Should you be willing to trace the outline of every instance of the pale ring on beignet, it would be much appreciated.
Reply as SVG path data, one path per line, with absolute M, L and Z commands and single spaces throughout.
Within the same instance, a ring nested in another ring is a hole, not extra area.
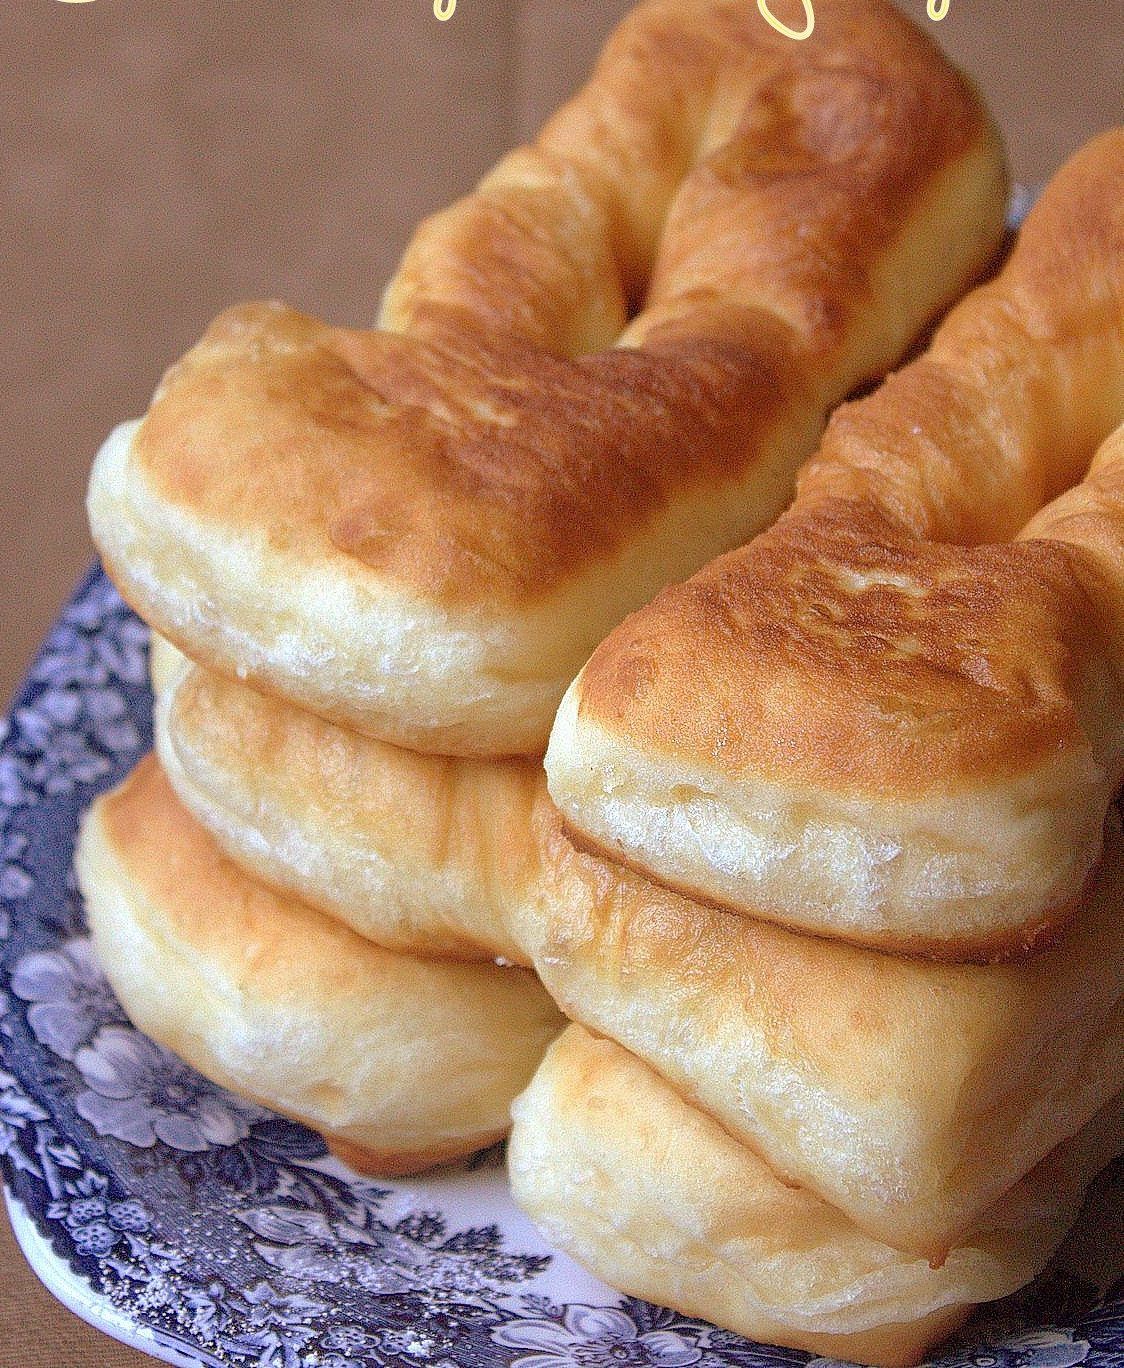
M 561 693 L 599 639 L 632 607 L 771 521 L 789 500 L 794 469 L 814 447 L 833 404 L 895 363 L 919 331 L 978 275 L 1001 241 L 1006 192 L 999 139 L 972 87 L 888 0 L 821 0 L 814 43 L 797 45 L 771 30 L 748 0 L 647 0 L 612 35 L 587 87 L 549 121 L 536 141 L 507 155 L 467 198 L 421 224 L 384 298 L 376 331 L 332 327 L 276 303 L 233 307 L 164 378 L 143 421 L 118 428 L 96 458 L 89 491 L 90 526 L 108 571 L 134 609 L 193 658 L 349 727 L 416 749 L 460 755 L 542 754 Z
M 385 1174 L 412 1172 L 484 1147 L 507 1133 L 511 1098 L 524 1086 L 563 1020 L 533 975 L 521 969 L 420 959 L 382 949 L 313 909 L 270 891 L 237 868 L 177 801 L 153 757 L 146 758 L 119 789 L 96 800 L 84 819 L 75 859 L 97 954 L 132 1023 L 218 1084 L 319 1130 L 332 1149 L 360 1169 Z
M 572 1025 L 553 1043 L 527 1090 L 515 1101 L 507 1158 L 513 1194 L 549 1240 L 616 1289 L 764 1341 L 885 1368 L 914 1364 L 967 1317 L 973 1305 L 1006 1296 L 1032 1279 L 1044 1266 L 1077 1216 L 1089 1181 L 1124 1147 L 1124 1104 L 1118 1097 L 988 1209 L 938 1268 L 864 1236 L 845 1216 L 804 1189 L 782 1183 L 756 1154 L 687 1102 L 655 1072 L 619 1046 Z
M 836 410 L 818 453 L 801 471 L 795 504 L 772 528 L 636 612 L 598 647 L 560 706 L 546 761 L 552 795 L 580 839 L 680 890 L 748 915 L 897 951 L 979 960 L 1024 954 L 1057 931 L 1077 906 L 1100 853 L 1105 812 L 1124 774 L 1124 402 L 1124 127 L 1093 140 L 1057 174 L 1027 218 L 1005 269 L 953 309 L 925 353 L 866 398 Z

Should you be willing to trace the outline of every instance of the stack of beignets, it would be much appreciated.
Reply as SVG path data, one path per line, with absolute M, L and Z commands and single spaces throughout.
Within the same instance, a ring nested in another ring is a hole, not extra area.
M 1111 805 L 1124 767 L 1124 447 L 1124 128 L 1095 139 L 1056 176 L 1029 217 L 1003 270 L 950 313 L 923 356 L 832 419 L 819 452 L 800 474 L 795 504 L 772 528 L 632 615 L 596 650 L 562 702 L 545 761 L 552 799 L 533 815 L 551 876 L 520 924 L 531 961 L 566 1014 L 613 1044 L 570 1028 L 517 1107 L 510 1162 L 515 1195 L 555 1241 L 616 1286 L 795 1346 L 888 1364 L 912 1363 L 976 1301 L 1003 1295 L 1033 1275 L 1059 1242 L 1096 1167 L 1124 1148 L 1124 839 Z
M 1004 271 L 951 312 L 926 353 L 865 399 L 835 411 L 818 454 L 801 471 L 795 503 L 773 527 L 635 613 L 599 645 L 559 709 L 547 760 L 552 796 L 581 838 L 675 887 L 738 912 L 886 948 L 977 960 L 1019 953 L 1055 931 L 1075 910 L 1100 853 L 1105 815 L 1124 771 L 1124 308 L 1124 128 L 1095 139 L 1059 173 L 1032 212 Z
M 1043 1266 L 1071 1223 L 1088 1180 L 1120 1146 L 1118 1098 L 1124 1083 L 1124 842 L 1114 825 L 1094 893 L 1067 935 L 1027 964 L 953 964 L 903 958 L 807 935 L 698 904 L 572 844 L 537 768 L 520 761 L 475 762 L 425 758 L 319 723 L 298 773 L 310 807 L 284 799 L 288 846 L 319 846 L 318 859 L 347 877 L 352 865 L 337 853 L 385 846 L 402 827 L 398 807 L 381 799 L 427 777 L 419 792 L 442 798 L 444 841 L 411 845 L 410 917 L 391 916 L 390 931 L 434 940 L 447 934 L 446 911 L 460 906 L 471 936 L 491 935 L 471 909 L 487 905 L 514 959 L 533 965 L 565 1014 L 618 1045 L 567 1033 L 519 1106 L 508 1156 L 514 1193 L 552 1239 L 615 1287 L 701 1315 L 752 1336 L 881 1364 L 908 1364 L 965 1319 L 972 1306 L 1016 1290 Z M 301 735 L 297 711 L 179 660 L 168 649 L 157 715 L 157 742 L 193 802 L 217 806 L 222 822 L 252 844 L 256 818 L 240 805 L 247 771 L 221 763 L 222 716 L 249 721 L 251 733 L 290 714 L 286 736 Z M 371 799 L 319 813 L 343 747 L 371 782 Z M 291 772 L 254 747 L 271 803 L 286 794 Z M 429 888 L 452 890 L 448 904 L 426 895 Z
M 629 1292 L 709 1319 L 751 1337 L 864 1363 L 910 1365 L 960 1324 L 974 1304 L 1002 1297 L 1032 1279 L 1077 1216 L 1089 1180 L 1119 1151 L 1124 1108 L 1118 1098 L 982 1213 L 939 1266 L 878 1241 L 811 1190 L 782 1181 L 763 1160 L 628 1051 L 574 1024 L 554 1043 L 528 1090 L 517 1101 L 508 1158 L 513 1189 L 554 1243 Z
M 1000 239 L 1006 183 L 997 136 L 970 87 L 885 0 L 830 0 L 812 47 L 780 40 L 746 0 L 648 0 L 612 36 L 587 87 L 461 202 L 421 226 L 388 289 L 375 331 L 333 328 L 274 303 L 231 309 L 164 378 L 144 419 L 117 429 L 96 459 L 89 491 L 90 524 L 108 570 L 131 605 L 179 651 L 156 641 L 157 747 L 166 780 L 146 770 L 93 812 L 78 861 L 96 938 L 127 1011 L 205 1071 L 316 1126 L 380 1164 L 471 1147 L 501 1128 L 494 1104 L 526 1083 L 531 1057 L 561 1025 L 502 909 L 505 884 L 521 882 L 496 852 L 489 809 L 541 791 L 541 756 L 561 692 L 602 633 L 655 590 L 772 521 L 835 402 L 885 369 L 988 262 Z M 345 1033 L 350 1015 L 371 1043 L 391 1018 L 353 1012 L 360 984 L 385 999 L 433 990 L 441 1003 L 402 1011 L 415 1090 L 446 1089 L 451 1070 L 477 1071 L 491 1047 L 497 1078 L 478 1081 L 490 1104 L 458 1130 L 446 1116 L 396 1127 Z M 197 992 L 155 991 L 149 977 L 190 962 L 215 993 L 204 1019 Z M 463 998 L 465 1041 L 450 1042 L 441 1025 Z M 286 1012 L 305 1047 L 284 1061 Z M 146 802 L 160 815 L 142 842 L 136 812 Z M 316 969 L 303 984 L 292 976 L 302 946 Z M 337 978 L 328 969 L 350 945 L 356 962 Z M 121 970 L 127 952 L 147 969 Z
M 120 591 L 153 627 L 156 754 L 87 817 L 77 862 L 96 940 L 126 1011 L 207 1074 L 311 1124 L 364 1165 L 402 1171 L 487 1143 L 566 1014 L 620 1045 L 571 1029 L 519 1105 L 512 1174 L 517 1196 L 565 1245 L 614 1283 L 784 1343 L 844 1349 L 884 1362 L 908 1360 L 981 1301 L 1025 1281 L 1068 1220 L 1112 1128 L 1109 1058 L 1121 1043 L 1118 979 L 1089 973 L 1096 934 L 1098 969 L 1124 961 L 1108 875 L 1081 926 L 1032 981 L 1004 969 L 903 964 L 708 909 L 570 844 L 548 795 L 540 759 L 565 685 L 606 631 L 663 586 L 773 522 L 837 402 L 886 371 L 989 262 L 1001 238 L 1006 179 L 995 133 L 975 94 L 888 0 L 820 0 L 814 39 L 797 45 L 765 25 L 751 0 L 647 0 L 617 29 L 586 88 L 464 200 L 419 228 L 370 332 L 331 327 L 272 303 L 231 309 L 163 380 L 144 420 L 118 428 L 95 461 L 88 505 L 96 542 Z M 609 1242 L 571 1191 L 591 1164 L 620 1226 Z M 729 1225 L 728 1253 L 677 1282 L 688 1226 L 695 1252 L 721 1242 L 711 1223 Z M 647 1100 L 656 1126 L 622 1125 L 613 1096 Z M 706 1195 L 682 1165 L 692 1150 L 721 1189 Z M 942 1060 L 911 1079 L 932 1031 L 944 1033 Z M 662 1183 L 685 1221 L 655 1201 Z

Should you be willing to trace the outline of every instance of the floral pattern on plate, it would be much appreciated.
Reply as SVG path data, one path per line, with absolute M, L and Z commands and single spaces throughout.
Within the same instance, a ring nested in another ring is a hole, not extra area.
M 0 735 L 0 1156 L 9 1193 L 37 1235 L 78 1281 L 84 1315 L 175 1360 L 264 1368 L 663 1368 L 835 1368 L 830 1360 L 767 1346 L 614 1293 L 546 1247 L 507 1196 L 498 1151 L 415 1181 L 378 1183 L 353 1175 L 327 1154 L 320 1137 L 218 1089 L 130 1026 L 115 1001 L 93 954 L 69 863 L 79 816 L 94 794 L 119 780 L 151 742 L 151 701 L 146 682 L 146 631 L 95 567 L 55 625 Z M 1103 1242 L 1085 1240 L 1099 1250 L 1097 1275 L 1063 1257 L 1031 1288 L 982 1314 L 938 1362 L 945 1368 L 1117 1368 L 1124 1366 L 1124 1282 L 1104 1274 Z M 1124 1167 L 1105 1175 L 1087 1219 L 1119 1246 L 1124 1228 Z

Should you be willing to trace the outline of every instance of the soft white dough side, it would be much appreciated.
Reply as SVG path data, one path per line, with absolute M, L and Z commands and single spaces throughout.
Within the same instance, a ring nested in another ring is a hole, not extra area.
M 1088 1126 L 994 1204 L 938 1268 L 863 1235 L 844 1215 L 806 1191 L 785 1186 L 753 1151 L 738 1145 L 717 1123 L 682 1100 L 659 1076 L 618 1046 L 571 1026 L 551 1048 L 528 1088 L 515 1102 L 508 1158 L 514 1195 L 550 1240 L 616 1287 L 747 1334 L 846 1335 L 898 1324 L 907 1338 L 910 1324 L 942 1310 L 993 1300 L 1015 1291 L 1039 1271 L 1078 1213 L 1087 1184 L 1121 1147 L 1122 1099 L 1109 1104 Z
M 1053 906 L 1062 907 L 1079 897 L 1102 844 L 1102 827 L 1091 820 L 1090 792 L 1111 798 L 1112 773 L 1091 755 L 1068 752 L 1017 780 L 905 798 L 778 785 L 750 772 L 728 779 L 717 766 L 710 771 L 641 748 L 581 713 L 581 674 L 568 689 L 556 717 L 545 760 L 550 795 L 573 828 L 672 886 L 815 933 L 938 947 L 934 926 L 950 941 L 994 938 L 1023 925 L 1026 905 L 1050 887 Z

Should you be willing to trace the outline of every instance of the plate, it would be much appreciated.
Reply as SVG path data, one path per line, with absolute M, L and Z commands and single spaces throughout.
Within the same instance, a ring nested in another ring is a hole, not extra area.
M 296 1368 L 774 1368 L 829 1361 L 765 1346 L 615 1293 L 549 1247 L 509 1200 L 499 1150 L 413 1181 L 376 1182 L 359 1177 L 331 1158 L 317 1135 L 219 1090 L 129 1025 L 95 962 L 70 866 L 77 818 L 95 794 L 117 782 L 151 743 L 151 700 L 146 677 L 147 631 L 94 566 L 51 632 L 0 735 L 0 1035 L 0 1157 L 16 1235 L 33 1267 L 61 1300 L 95 1326 L 171 1363 Z M 1076 1231 L 1049 1270 L 1030 1288 L 981 1314 L 935 1363 L 947 1368 L 1122 1368 L 1124 1357 L 1124 1163 L 1102 1175 Z

